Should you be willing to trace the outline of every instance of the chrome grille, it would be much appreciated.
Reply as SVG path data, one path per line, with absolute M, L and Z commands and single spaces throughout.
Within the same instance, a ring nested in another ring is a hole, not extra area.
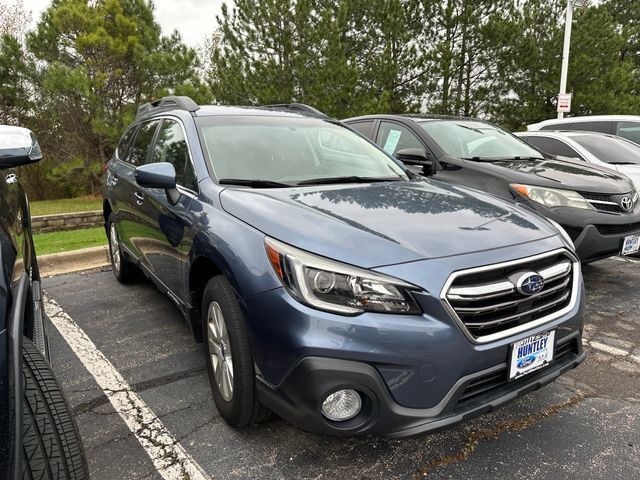
M 631 197 L 634 209 L 638 200 L 638 192 L 631 192 L 627 194 L 619 195 L 614 195 L 597 193 L 583 192 L 579 192 L 596 210 L 611 213 L 629 213 L 623 210 L 620 205 L 621 199 L 626 196 Z
M 568 252 L 560 250 L 551 253 L 507 263 L 472 269 L 454 273 L 445 286 L 443 300 L 455 319 L 459 321 L 472 339 L 479 342 L 492 341 L 528 329 L 556 318 L 572 307 L 575 300 L 577 285 L 574 272 L 578 262 Z M 517 278 L 530 273 L 540 275 L 544 280 L 544 286 L 540 291 L 531 295 L 526 295 L 517 288 Z

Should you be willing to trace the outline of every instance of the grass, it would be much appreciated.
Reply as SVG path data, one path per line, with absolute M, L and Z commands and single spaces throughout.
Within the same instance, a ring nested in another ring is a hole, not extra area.
M 107 241 L 104 228 L 102 227 L 95 228 L 34 234 L 33 236 L 37 255 L 43 255 L 92 247 L 106 245 Z
M 48 215 L 57 214 L 98 210 L 102 210 L 102 200 L 100 197 L 88 196 L 76 198 L 55 200 L 35 201 L 30 204 L 32 216 Z

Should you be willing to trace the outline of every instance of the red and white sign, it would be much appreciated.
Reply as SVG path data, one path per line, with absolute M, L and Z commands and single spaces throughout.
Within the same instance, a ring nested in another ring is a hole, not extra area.
M 567 93 L 563 94 L 559 94 L 558 97 L 557 110 L 558 112 L 569 113 L 571 109 L 571 105 L 572 95 L 571 93 Z

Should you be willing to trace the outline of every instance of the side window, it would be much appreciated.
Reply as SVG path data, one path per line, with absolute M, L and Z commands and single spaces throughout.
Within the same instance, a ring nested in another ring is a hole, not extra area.
M 570 130 L 572 125 L 571 123 L 553 123 L 555 124 L 545 125 L 538 130 L 543 131 L 566 130 Z
M 128 149 L 135 134 L 137 127 L 136 125 L 129 127 L 121 138 L 116 150 L 116 157 L 120 160 L 124 160 Z
M 351 123 L 347 125 L 369 139 L 373 139 L 374 132 L 373 131 L 374 121 L 364 121 Z
M 396 123 L 386 122 L 381 122 L 378 135 L 378 144 L 390 155 L 394 157 L 399 150 L 409 148 L 425 148 L 422 143 L 415 134 L 405 127 Z
M 575 150 L 565 143 L 559 140 L 547 137 L 529 136 L 522 137 L 525 141 L 539 150 L 548 154 L 580 159 L 583 160 L 579 154 Z
M 197 183 L 191 162 L 187 144 L 182 127 L 177 121 L 171 120 L 164 120 L 161 127 L 156 141 L 152 158 L 152 163 L 161 162 L 168 162 L 174 165 L 177 184 L 191 190 L 197 191 Z
M 604 133 L 611 133 L 612 127 L 612 122 L 601 121 L 599 122 L 576 122 L 569 125 L 564 128 L 565 129 L 577 131 L 588 131 Z
M 142 165 L 145 163 L 150 146 L 153 140 L 156 129 L 160 122 L 159 120 L 155 120 L 143 124 L 139 127 L 132 145 L 127 154 L 126 161 L 136 166 Z
M 616 135 L 620 136 L 629 140 L 635 143 L 640 144 L 640 122 L 617 122 Z

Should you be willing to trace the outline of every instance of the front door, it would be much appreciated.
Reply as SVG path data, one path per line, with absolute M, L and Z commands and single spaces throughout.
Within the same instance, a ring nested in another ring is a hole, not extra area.
M 172 163 L 176 171 L 176 181 L 180 195 L 176 204 L 172 203 L 163 189 L 144 189 L 144 203 L 143 201 L 145 221 L 144 238 L 140 240 L 140 249 L 150 270 L 165 287 L 185 302 L 189 293 L 184 286 L 183 273 L 189 247 L 187 239 L 189 225 L 187 214 L 191 203 L 197 195 L 197 184 L 191 161 L 187 142 L 182 124 L 176 119 L 163 119 L 149 161 L 150 163 L 165 162 Z

